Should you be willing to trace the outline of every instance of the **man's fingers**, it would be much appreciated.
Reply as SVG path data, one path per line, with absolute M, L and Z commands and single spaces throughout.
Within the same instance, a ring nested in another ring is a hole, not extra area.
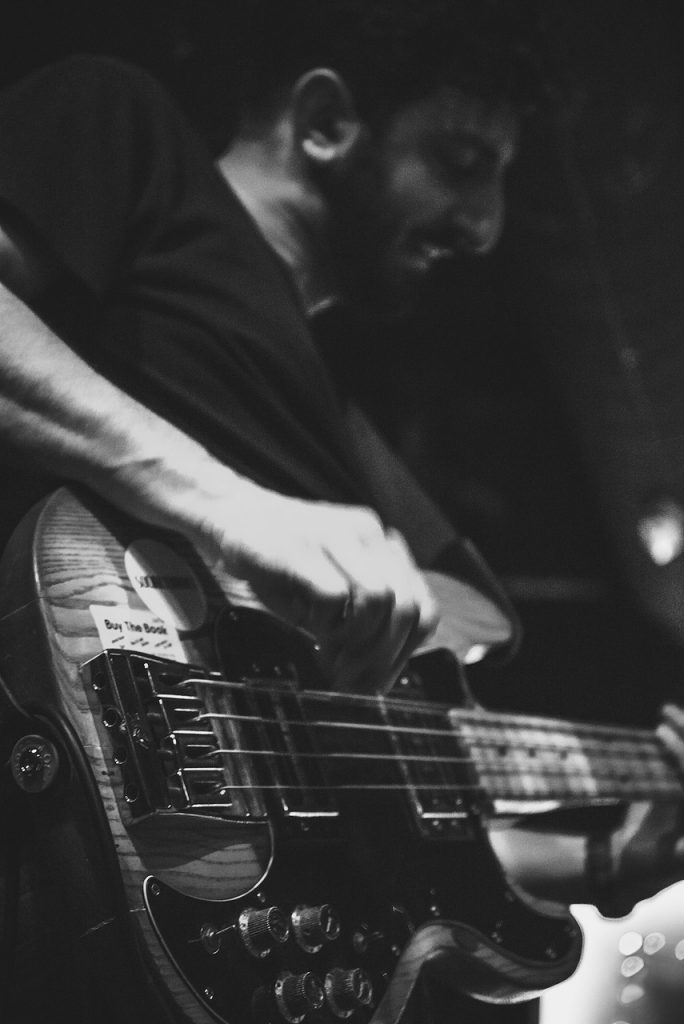
M 260 598 L 267 607 L 293 625 L 305 630 L 321 640 L 335 633 L 344 623 L 353 604 L 353 599 L 348 578 L 320 552 L 301 560 L 296 568 L 289 567 L 278 574 L 267 574 L 255 583 L 255 588 Z
M 672 704 L 666 704 L 661 711 L 661 720 L 656 730 L 659 737 L 677 761 L 679 765 L 680 771 L 684 773 L 684 709 Z
M 433 629 L 437 619 L 435 602 L 403 539 L 396 531 L 376 529 L 365 536 L 360 545 L 335 552 L 336 561 L 342 571 L 349 576 L 353 591 L 353 598 L 350 613 L 326 644 L 326 651 L 337 686 L 346 689 L 360 689 L 365 692 L 386 690 L 398 675 L 410 655 Z
M 398 531 L 391 529 L 387 533 L 387 541 L 393 551 L 397 553 L 397 565 L 403 565 L 405 596 L 413 616 L 413 625 L 411 633 L 412 650 L 426 640 L 436 628 L 439 618 L 437 604 L 424 576 L 416 567 L 404 538 Z
M 365 689 L 386 691 L 393 683 L 414 651 L 434 629 L 437 621 L 437 611 L 436 604 L 422 574 L 417 570 L 403 538 L 395 531 L 387 531 L 384 570 L 394 595 L 394 604 L 391 615 L 376 633 L 374 649 L 367 652 L 367 667 L 361 678 L 360 685 Z
M 225 531 L 218 542 L 229 569 L 248 582 L 261 602 L 271 611 L 313 635 L 321 646 L 332 675 L 332 683 L 349 689 L 382 690 L 389 686 L 415 648 L 426 638 L 436 622 L 435 602 L 402 537 L 393 530 L 386 533 L 379 518 L 370 510 L 306 502 L 272 495 L 258 504 L 253 515 L 243 519 L 243 544 L 237 545 Z
M 663 720 L 667 722 L 676 730 L 684 736 L 684 708 L 672 703 L 666 703 L 661 710 L 661 716 Z

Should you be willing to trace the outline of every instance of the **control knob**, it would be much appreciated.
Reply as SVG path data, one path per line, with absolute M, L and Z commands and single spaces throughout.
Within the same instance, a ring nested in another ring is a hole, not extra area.
M 360 968 L 346 970 L 338 968 L 327 973 L 325 980 L 325 988 L 328 1005 L 333 1014 L 339 1018 L 349 1017 L 357 1009 L 371 1005 L 373 997 L 373 987 L 372 982 L 366 971 Z
M 306 951 L 312 953 L 318 953 L 325 943 L 334 941 L 340 935 L 340 918 L 336 911 L 328 903 L 318 906 L 299 906 L 292 912 L 291 919 L 292 925 L 297 942 Z
M 277 1005 L 283 1017 L 291 1024 L 297 1024 L 304 1019 L 307 1013 L 321 1009 L 325 1002 L 325 991 L 319 979 L 314 973 L 308 971 L 298 975 L 284 974 L 275 982 L 275 995 Z
M 264 958 L 277 946 L 286 942 L 289 935 L 289 922 L 277 905 L 262 909 L 247 908 L 241 912 L 238 922 L 241 937 L 246 948 L 252 955 L 258 958 Z

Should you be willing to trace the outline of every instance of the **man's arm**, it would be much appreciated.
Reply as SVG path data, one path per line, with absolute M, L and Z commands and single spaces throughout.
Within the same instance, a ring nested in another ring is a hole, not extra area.
M 630 806 L 622 825 L 614 830 L 583 834 L 555 832 L 539 828 L 514 828 L 491 833 L 492 844 L 510 878 L 534 896 L 563 904 L 584 903 L 596 905 L 605 916 L 621 916 L 630 912 L 634 905 L 684 877 L 684 835 L 681 804 L 641 802 Z
M 299 501 L 269 492 L 218 462 L 205 448 L 104 379 L 57 337 L 19 296 L 34 297 L 51 277 L 50 268 L 26 240 L 0 230 L 0 278 L 12 286 L 0 285 L 0 438 L 9 456 L 92 488 L 119 508 L 151 524 L 176 530 L 188 537 L 211 568 L 221 562 L 229 572 L 248 581 L 258 598 L 272 611 L 312 632 L 320 641 L 337 685 L 373 689 L 388 686 L 413 648 L 433 628 L 435 605 L 400 536 L 386 533 L 370 510 Z

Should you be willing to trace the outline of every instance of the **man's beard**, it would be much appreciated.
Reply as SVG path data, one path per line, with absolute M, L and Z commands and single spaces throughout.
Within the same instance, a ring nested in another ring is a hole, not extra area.
M 394 321 L 408 315 L 416 305 L 422 291 L 422 275 L 411 274 L 401 259 L 399 241 L 395 222 L 385 198 L 385 184 L 380 169 L 370 157 L 341 176 L 320 182 L 327 202 L 329 218 L 329 239 L 334 268 L 342 298 L 363 318 L 384 321 Z

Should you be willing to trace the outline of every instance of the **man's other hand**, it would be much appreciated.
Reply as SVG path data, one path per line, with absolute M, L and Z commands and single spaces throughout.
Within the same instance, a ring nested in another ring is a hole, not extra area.
M 637 900 L 654 894 L 666 886 L 684 878 L 684 799 L 650 803 L 637 803 L 630 806 L 625 821 L 614 837 L 613 844 L 617 885 L 628 901 L 625 910 Z M 684 709 L 671 703 L 663 707 L 656 732 L 677 766 L 684 782 Z

